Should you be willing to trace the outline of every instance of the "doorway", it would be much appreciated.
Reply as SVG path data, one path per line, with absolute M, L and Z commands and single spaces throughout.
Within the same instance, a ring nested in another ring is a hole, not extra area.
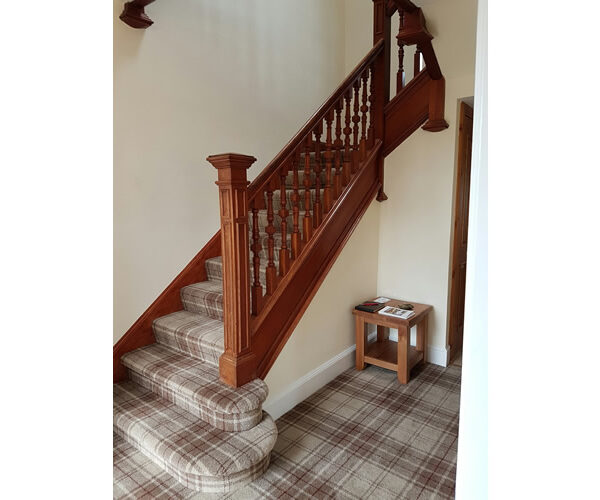
M 457 156 L 457 171 L 454 197 L 452 254 L 451 261 L 451 276 L 448 343 L 450 347 L 450 361 L 461 365 L 461 360 L 464 324 L 465 285 L 466 275 L 468 225 L 472 143 L 473 127 L 473 107 L 463 100 L 460 104 Z

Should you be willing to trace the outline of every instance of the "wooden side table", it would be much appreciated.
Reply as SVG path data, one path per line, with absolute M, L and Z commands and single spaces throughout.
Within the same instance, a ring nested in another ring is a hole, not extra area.
M 430 305 L 420 304 L 405 300 L 397 300 L 393 299 L 384 304 L 388 306 L 395 306 L 406 303 L 414 305 L 414 315 L 405 320 L 377 313 L 371 313 L 354 309 L 356 332 L 356 370 L 363 370 L 366 363 L 396 371 L 400 383 L 404 384 L 408 383 L 410 370 L 416 365 L 424 360 L 425 353 L 427 346 L 427 325 L 429 312 L 434 308 Z M 369 344 L 367 338 L 367 331 L 366 324 L 377 324 L 377 340 Z M 410 328 L 417 325 L 416 346 L 410 346 Z M 389 340 L 389 328 L 394 328 L 398 330 L 398 343 Z

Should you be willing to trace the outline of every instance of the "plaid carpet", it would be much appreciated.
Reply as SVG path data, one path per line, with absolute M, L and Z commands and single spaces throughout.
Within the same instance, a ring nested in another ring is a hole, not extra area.
M 298 499 L 322 498 L 361 499 L 454 499 L 460 387 L 460 366 L 444 368 L 427 364 L 414 370 L 409 385 L 399 385 L 395 373 L 372 366 L 361 372 L 348 370 L 278 420 L 279 437 L 271 456 L 271 466 L 261 478 L 226 496 L 199 494 L 178 485 L 174 479 L 151 464 L 130 446 L 117 438 L 115 442 L 114 498 L 257 499 L 293 498 Z

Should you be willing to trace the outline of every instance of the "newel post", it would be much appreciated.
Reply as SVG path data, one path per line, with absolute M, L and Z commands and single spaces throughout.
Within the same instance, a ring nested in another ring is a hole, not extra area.
M 256 362 L 251 343 L 251 334 L 249 325 L 250 313 L 249 225 L 248 220 L 247 169 L 256 161 L 255 157 L 232 153 L 210 156 L 206 159 L 218 170 L 218 179 L 220 210 L 224 300 L 224 341 L 225 353 L 219 358 L 220 379 L 230 386 L 238 387 L 256 378 Z
M 387 0 L 373 0 L 374 13 L 373 38 L 374 45 L 381 40 L 384 40 L 384 49 L 377 57 L 372 68 L 372 75 L 373 81 L 372 88 L 374 93 L 372 105 L 372 110 L 374 121 L 374 132 L 375 140 L 379 140 L 383 141 L 385 131 L 384 130 L 385 123 L 384 112 L 385 105 L 389 102 L 390 82 L 391 19 L 387 12 L 386 6 Z M 377 201 L 385 201 L 387 197 L 384 192 L 384 159 L 381 149 L 377 159 L 379 181 L 381 185 L 377 197 Z

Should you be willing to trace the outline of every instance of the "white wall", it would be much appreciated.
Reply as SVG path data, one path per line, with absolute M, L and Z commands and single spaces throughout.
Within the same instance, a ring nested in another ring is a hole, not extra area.
M 114 0 L 114 340 L 118 340 L 140 315 L 219 228 L 216 170 L 205 161 L 207 155 L 231 151 L 254 155 L 259 159 L 250 172 L 251 179 L 271 160 L 345 76 L 343 58 L 344 32 L 343 1 L 293 0 L 183 0 L 153 3 L 146 9 L 155 24 L 146 30 L 134 30 L 117 19 L 123 8 L 123 0 Z
M 436 133 L 426 132 L 420 129 L 385 159 L 385 191 L 389 199 L 381 205 L 379 253 L 378 294 L 402 298 L 432 304 L 435 308 L 429 324 L 429 345 L 440 352 L 446 348 L 448 295 L 453 192 L 456 151 L 458 98 L 473 96 L 475 46 L 476 0 L 457 0 L 453 2 L 431 0 L 417 3 L 423 8 L 429 30 L 434 36 L 433 44 L 443 73 L 446 79 L 446 97 L 445 116 L 450 126 L 447 130 Z M 358 33 L 360 20 L 372 19 L 372 6 L 367 2 L 352 0 L 353 10 L 346 13 L 346 41 L 350 33 Z M 346 55 L 346 69 L 353 66 L 373 43 L 361 34 L 351 45 L 355 53 Z M 397 69 L 397 52 L 395 48 L 392 52 L 391 74 L 393 83 Z M 405 57 L 405 67 L 412 78 L 412 55 L 407 51 Z M 397 15 L 392 23 L 392 38 L 397 32 Z M 395 82 L 391 86 L 391 96 L 395 95 Z
M 471 175 L 470 209 L 465 302 L 465 322 L 463 348 L 461 396 L 457 468 L 456 496 L 457 500 L 477 500 L 487 498 L 488 482 L 488 326 L 488 244 L 487 240 L 488 196 L 487 156 L 488 152 L 487 132 L 487 0 L 481 0 L 479 4 L 477 31 L 477 48 L 472 166 Z

